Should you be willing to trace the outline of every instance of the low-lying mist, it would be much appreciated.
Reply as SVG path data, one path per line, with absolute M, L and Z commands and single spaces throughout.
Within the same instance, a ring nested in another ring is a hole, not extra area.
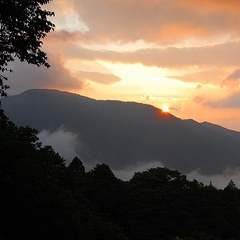
M 81 145 L 78 135 L 72 132 L 68 131 L 63 126 L 55 132 L 51 132 L 46 130 L 41 131 L 38 135 L 39 141 L 43 143 L 43 145 L 48 145 L 50 146 L 66 160 L 66 164 L 68 165 L 74 157 L 78 155 L 78 152 Z
M 87 171 L 93 168 L 96 164 L 105 162 L 93 161 L 89 162 L 85 161 L 81 154 L 86 150 L 86 146 L 80 139 L 78 135 L 72 132 L 67 130 L 63 126 L 54 132 L 50 132 L 46 130 L 41 131 L 38 135 L 39 141 L 43 143 L 43 145 L 50 145 L 57 152 L 66 160 L 66 166 L 70 163 L 75 156 L 78 156 L 84 164 Z M 188 179 L 191 180 L 195 179 L 200 182 L 204 183 L 205 185 L 209 185 L 210 183 L 217 188 L 222 189 L 232 180 L 234 181 L 237 187 L 240 187 L 240 167 L 236 168 L 227 168 L 220 174 L 216 174 L 210 175 L 202 174 L 200 169 L 197 169 L 186 174 Z M 109 164 L 112 170 L 116 177 L 126 181 L 130 180 L 136 172 L 142 172 L 147 170 L 151 168 L 161 167 L 165 167 L 161 161 L 143 162 L 141 161 L 134 165 L 129 165 L 122 169 L 117 170 L 113 164 Z

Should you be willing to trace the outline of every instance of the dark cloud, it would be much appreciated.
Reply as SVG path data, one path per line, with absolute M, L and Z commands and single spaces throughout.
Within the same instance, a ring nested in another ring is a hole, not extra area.
M 72 90 L 79 90 L 83 88 L 84 82 L 78 79 L 77 77 L 73 76 L 71 72 L 67 69 L 65 67 L 60 55 L 49 54 L 48 56 L 51 67 L 48 69 L 44 67 L 38 67 L 34 65 L 30 65 L 26 63 L 23 63 L 17 60 L 10 65 L 14 72 L 7 75 L 9 79 L 7 83 L 11 88 L 8 92 L 10 94 L 16 94 L 28 89 L 37 88 L 51 88 L 62 89 L 71 91 Z
M 48 44 L 56 44 L 56 42 L 63 42 L 64 44 L 69 43 L 71 43 L 79 41 L 83 42 L 87 42 L 90 40 L 88 35 L 86 34 L 84 34 L 79 31 L 69 32 L 71 31 L 63 30 L 64 29 L 60 30 L 56 29 L 56 30 L 52 32 L 46 37 L 45 42 Z

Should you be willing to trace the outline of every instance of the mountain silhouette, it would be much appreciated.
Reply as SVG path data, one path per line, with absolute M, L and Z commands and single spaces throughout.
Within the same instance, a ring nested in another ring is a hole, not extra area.
M 84 145 L 79 146 L 79 154 L 83 162 L 105 163 L 110 165 L 112 169 L 119 170 L 123 169 L 143 163 L 148 163 L 156 161 L 162 162 L 166 167 L 187 173 L 199 168 L 203 174 L 211 174 L 220 173 L 228 167 L 235 168 L 240 166 L 240 132 L 233 131 L 207 122 L 199 123 L 193 120 L 183 120 L 161 110 L 149 105 L 132 102 L 126 102 L 107 100 L 95 100 L 76 94 L 54 90 L 44 89 L 36 89 L 32 90 L 28 90 L 20 94 L 1 99 L 3 109 L 10 120 L 19 126 L 29 126 L 35 128 L 39 131 L 46 130 L 53 132 L 64 126 L 64 128 L 78 135 Z

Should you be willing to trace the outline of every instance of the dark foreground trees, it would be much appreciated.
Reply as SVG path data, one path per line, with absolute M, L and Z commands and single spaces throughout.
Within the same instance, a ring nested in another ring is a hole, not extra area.
M 202 239 L 207 240 L 232 239 L 239 240 L 240 226 L 240 190 L 235 187 L 228 186 L 223 190 L 219 190 L 211 185 L 206 186 L 196 180 L 192 181 L 188 181 L 185 176 L 174 170 L 170 170 L 166 168 L 156 168 L 140 173 L 136 173 L 129 183 L 129 190 L 134 201 L 134 206 L 131 210 L 131 220 L 130 233 L 131 239 L 173 239 L 174 236 L 178 236 L 182 239 L 189 240 L 198 240 Z
M 210 185 L 206 186 L 196 180 L 188 181 L 185 176 L 177 171 L 164 168 L 156 168 L 140 173 L 136 173 L 130 181 L 124 182 L 116 178 L 110 168 L 104 164 L 99 164 L 87 173 L 81 161 L 77 156 L 68 167 L 63 160 L 51 147 L 43 147 L 37 140 L 36 135 L 37 131 L 28 127 L 16 127 L 5 115 L 0 109 L 0 239 L 49 239 L 92 240 L 110 239 L 123 240 L 127 239 L 134 240 L 169 240 L 178 238 L 188 240 L 239 240 L 240 218 L 240 191 L 232 181 L 222 191 Z
M 26 127 L 16 127 L 4 114 L 0 109 L 0 239 L 70 239 L 78 240 L 83 239 L 89 240 L 100 239 L 127 239 L 120 228 L 104 218 L 97 212 L 93 211 L 89 201 L 82 195 L 77 194 L 84 188 L 82 178 L 82 172 L 77 171 L 66 167 L 63 159 L 49 147 L 43 147 L 37 141 L 36 130 Z
M 7 78 L 2 74 L 6 71 L 13 71 L 8 68 L 8 63 L 15 60 L 13 59 L 18 57 L 20 61 L 25 61 L 28 63 L 33 64 L 38 66 L 43 65 L 49 68 L 46 53 L 41 50 L 42 40 L 54 27 L 54 24 L 49 21 L 47 17 L 55 15 L 54 13 L 42 9 L 42 5 L 49 3 L 52 0 L 0 0 L 0 96 L 5 96 L 8 86 L 4 83 Z

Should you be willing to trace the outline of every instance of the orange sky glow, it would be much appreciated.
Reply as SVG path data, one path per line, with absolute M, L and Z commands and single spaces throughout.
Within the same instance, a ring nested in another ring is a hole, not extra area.
M 206 121 L 220 125 L 240 132 L 240 0 L 204 0 L 200 1 L 190 0 L 54 0 L 49 4 L 43 7 L 55 12 L 56 16 L 50 19 L 56 26 L 55 31 L 49 34 L 43 41 L 43 50 L 47 52 L 51 69 L 38 68 L 17 62 L 13 63 L 14 74 L 9 84 L 11 87 L 10 94 L 15 94 L 30 88 L 51 88 L 73 92 L 96 99 L 111 99 L 144 103 L 163 108 L 179 118 L 186 119 L 190 118 L 199 122 Z

